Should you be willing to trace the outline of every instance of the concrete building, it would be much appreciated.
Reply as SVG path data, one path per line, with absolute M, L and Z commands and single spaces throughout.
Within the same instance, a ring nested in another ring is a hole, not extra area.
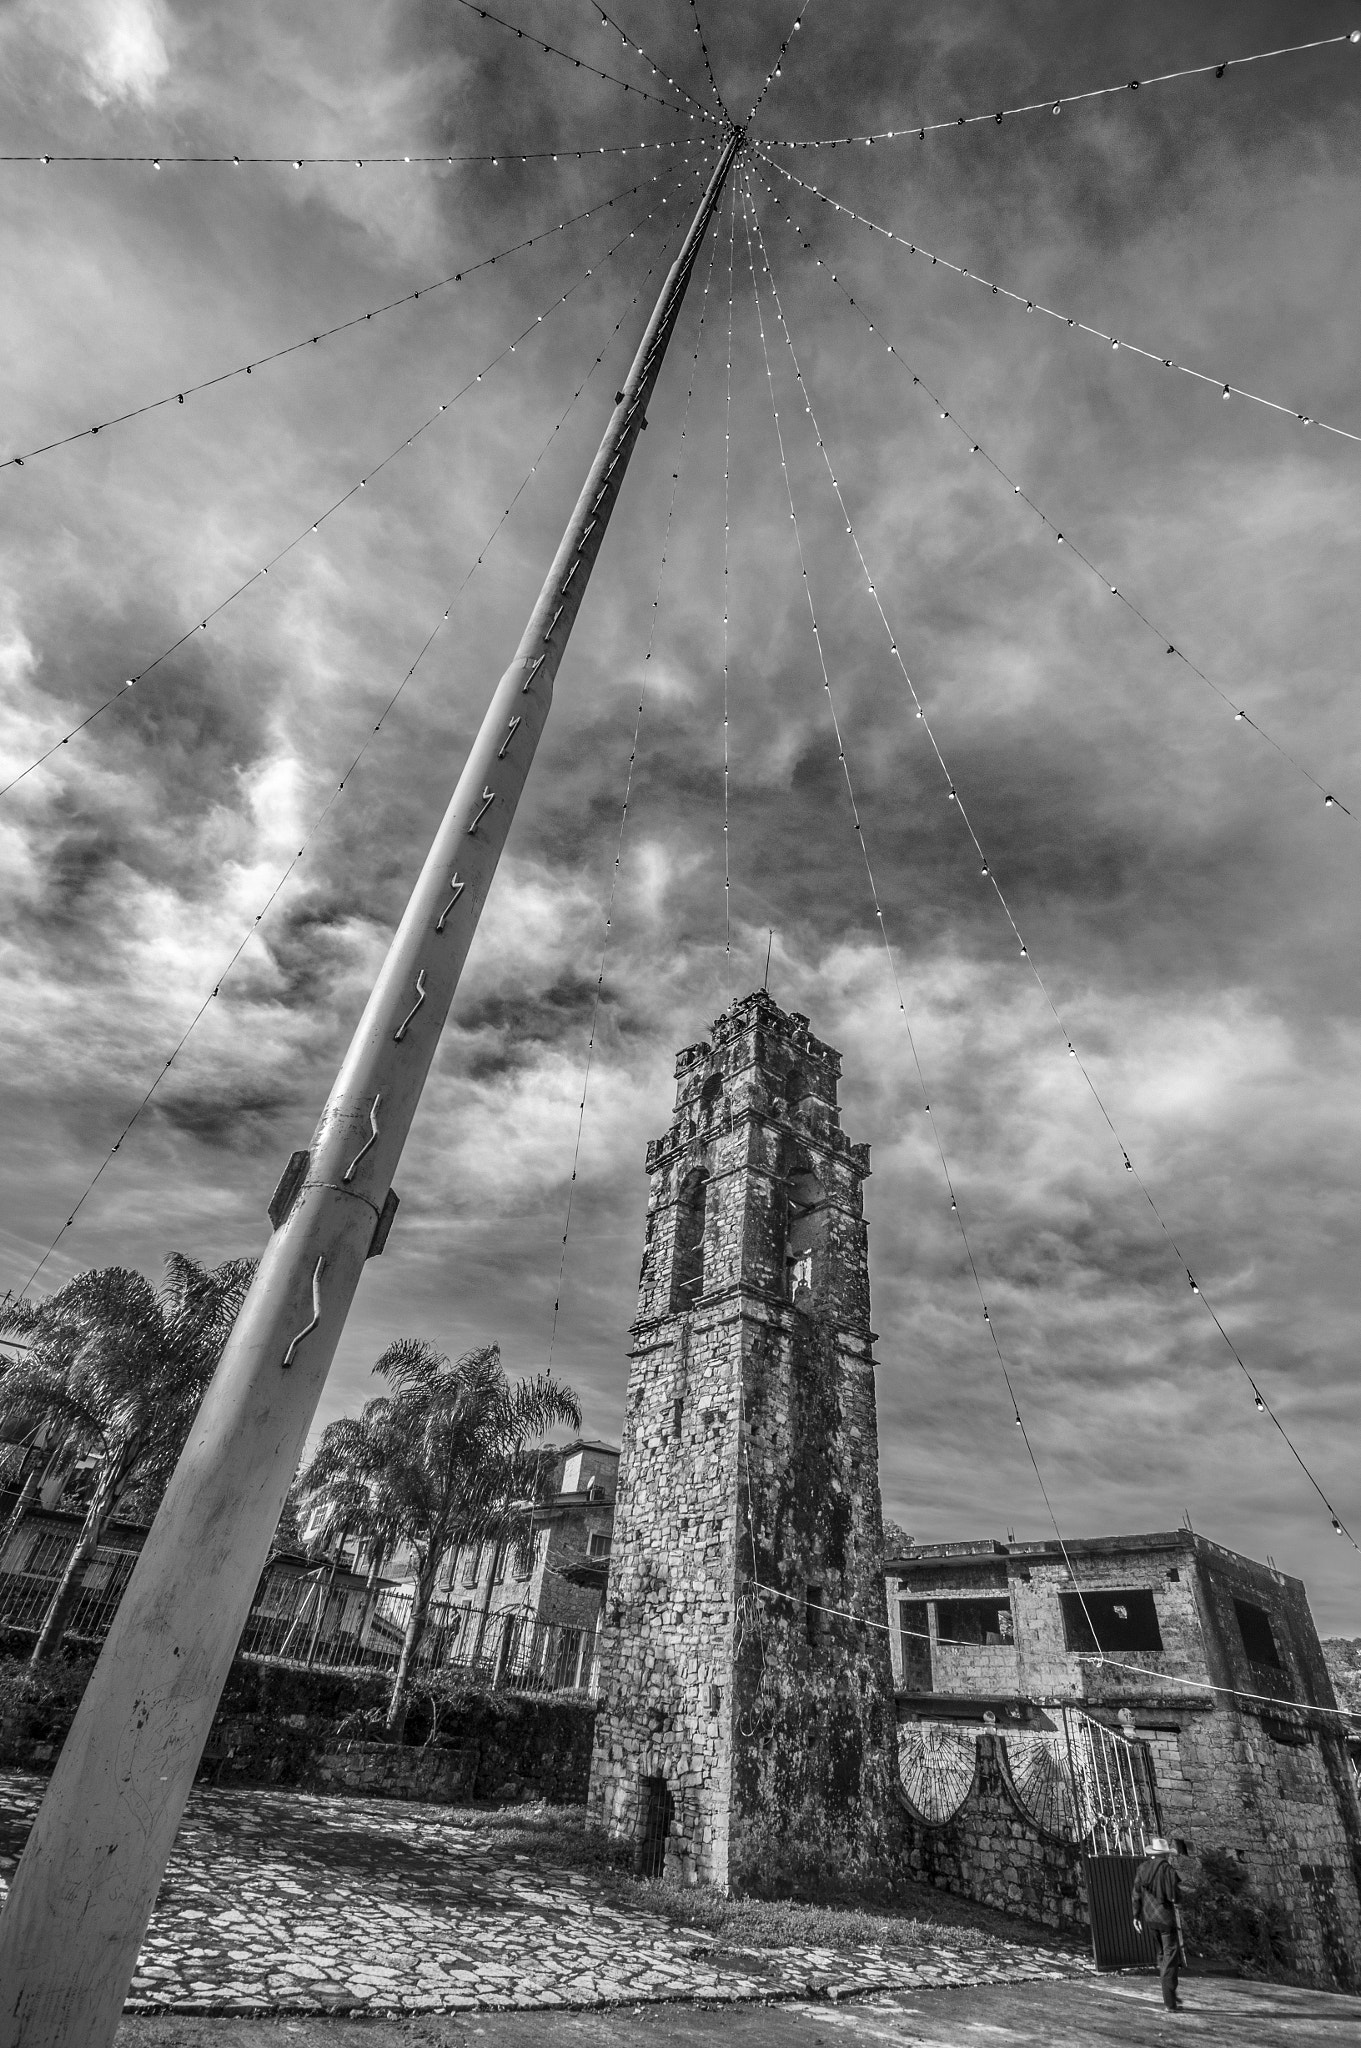
M 437 1598 L 491 1619 L 506 1615 L 528 1622 L 595 1629 L 604 1595 L 611 1547 L 620 1456 L 619 1448 L 596 1440 L 579 1439 L 559 1448 L 556 1489 L 550 1502 L 532 1511 L 532 1559 L 524 1562 L 513 1545 L 490 1543 L 463 1547 L 449 1558 L 437 1587 Z
M 837 1103 L 839 1056 L 761 992 L 736 1003 L 714 1023 L 711 1039 L 678 1055 L 675 1119 L 647 1150 L 649 1195 L 600 1665 L 589 1815 L 617 1837 L 632 1837 L 643 1871 L 739 1888 L 884 1865 L 891 1800 L 892 1701 L 884 1590 L 866 1232 L 860 1198 L 869 1152 L 842 1134 Z
M 1161 1828 L 1187 1845 L 1187 1874 L 1208 1894 L 1225 1888 L 1256 1913 L 1278 1954 L 1316 1981 L 1354 1988 L 1361 1956 L 1361 1818 L 1353 1756 L 1361 1751 L 1361 1723 L 1339 1711 L 1302 1582 L 1184 1530 L 1146 1535 L 1028 1543 L 986 1541 L 914 1546 L 884 1564 L 903 1760 L 983 1735 L 987 1759 L 958 1778 L 955 1812 L 920 1813 L 915 1847 L 920 1873 L 988 1895 L 976 1822 L 989 1771 L 1044 1830 L 1025 1776 L 1046 1737 L 1073 1717 L 1147 1758 Z M 988 1852 L 1004 1891 L 1009 1878 L 993 1842 Z M 1058 1896 L 1048 1865 L 1037 1883 Z

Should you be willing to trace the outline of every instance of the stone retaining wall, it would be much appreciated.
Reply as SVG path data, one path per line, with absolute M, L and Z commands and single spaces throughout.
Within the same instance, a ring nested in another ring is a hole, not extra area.
M 906 1875 L 1052 1929 L 1081 1934 L 1089 1924 L 1080 1852 L 1069 1841 L 1045 1834 L 1021 1807 L 1010 1784 L 1002 1741 L 990 1732 L 977 1738 L 977 1760 L 973 1784 L 960 1810 L 940 1826 L 923 1820 L 900 1793 L 900 1867 Z

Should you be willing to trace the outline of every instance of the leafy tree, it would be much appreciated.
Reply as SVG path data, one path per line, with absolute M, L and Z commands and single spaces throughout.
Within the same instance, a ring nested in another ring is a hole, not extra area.
M 374 1366 L 393 1390 L 368 1402 L 358 1417 L 344 1417 L 327 1426 L 299 1483 L 305 1494 L 330 1500 L 350 1528 L 391 1550 L 404 1542 L 411 1550 L 414 1568 L 412 1608 L 393 1685 L 386 1726 L 396 1735 L 404 1725 L 412 1675 L 440 1566 L 459 1545 L 491 1541 L 514 1542 L 524 1556 L 530 1543 L 529 1506 L 550 1494 L 555 1460 L 533 1442 L 556 1426 L 581 1427 L 576 1395 L 546 1372 L 510 1384 L 495 1343 L 452 1361 L 426 1339 L 402 1338 L 390 1345 Z
M 173 1468 L 253 1275 L 256 1261 L 236 1258 L 211 1269 L 184 1255 L 171 1253 L 158 1288 L 134 1270 L 114 1268 L 85 1272 L 42 1303 L 14 1300 L 0 1306 L 0 1332 L 21 1332 L 30 1348 L 4 1372 L 6 1404 L 36 1420 L 47 1415 L 82 1452 L 94 1456 L 93 1485 L 78 1538 L 41 1624 L 31 1661 L 37 1664 L 58 1650 L 82 1586 L 86 1568 L 112 1515 L 131 1500 L 148 1501 L 163 1487 Z

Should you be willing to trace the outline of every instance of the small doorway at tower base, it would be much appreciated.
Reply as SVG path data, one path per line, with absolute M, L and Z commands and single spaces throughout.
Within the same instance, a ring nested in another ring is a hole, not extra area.
M 645 1878 L 659 1879 L 664 1875 L 667 1842 L 674 1814 L 674 1800 L 662 1775 L 641 1777 L 634 1859 L 635 1874 Z

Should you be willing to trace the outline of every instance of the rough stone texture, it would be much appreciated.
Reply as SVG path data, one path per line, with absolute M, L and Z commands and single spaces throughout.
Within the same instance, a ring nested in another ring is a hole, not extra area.
M 946 1927 L 922 1927 L 902 1945 L 741 1949 L 647 1911 L 645 1890 L 603 1882 L 599 1868 L 563 1867 L 572 1837 L 556 1829 L 541 1843 L 533 1815 L 454 1813 L 445 1807 L 199 1787 L 192 1794 L 140 1953 L 126 2009 L 146 2013 L 406 2014 L 590 2008 L 700 2000 L 730 2003 L 817 1995 L 830 2000 L 927 1986 L 1011 1983 L 1085 1974 L 1080 1957 Z M 41 1780 L 0 1772 L 0 1904 L 43 1789 Z M 407 2046 L 437 2037 L 419 2026 L 402 2037 Z M 442 2042 L 467 2038 L 441 2030 Z M 223 2043 L 240 2036 L 223 2026 Z
M 904 1805 L 902 1862 L 912 1877 L 995 1907 L 1014 1916 L 1070 1933 L 1083 1931 L 1089 1923 L 1080 1852 L 1073 1843 L 1043 1831 L 1023 1809 L 1010 1783 L 1004 1739 L 985 1731 L 977 1737 L 977 1760 L 973 1784 L 961 1809 L 944 1825 L 930 1825 Z
M 589 1814 L 618 1838 L 665 1826 L 667 1875 L 753 1890 L 886 1876 L 894 1814 L 890 1785 L 893 1721 L 884 1593 L 866 1232 L 860 1195 L 869 1153 L 841 1133 L 836 1099 L 839 1056 L 761 993 L 737 1003 L 714 1024 L 712 1041 L 679 1054 L 675 1121 L 647 1153 L 650 1190 L 601 1654 Z
M 892 1647 L 900 1713 L 979 1726 L 987 1710 L 1034 1726 L 1045 1708 L 1068 1703 L 1143 1740 L 1151 1757 L 1163 1828 L 1188 1846 L 1182 1872 L 1201 1900 L 1195 1910 L 1209 1947 L 1238 1944 L 1257 1961 L 1283 1966 L 1320 1985 L 1352 1990 L 1361 1984 L 1361 1806 L 1348 1745 L 1357 1731 L 1340 1715 L 1302 1582 L 1183 1529 L 1144 1536 L 1069 1540 L 1066 1546 L 990 1542 L 915 1547 L 885 1565 L 892 1614 L 916 1628 L 926 1614 L 929 1645 L 895 1627 Z M 1152 1598 L 1161 1649 L 1110 1648 L 1107 1658 L 1080 1654 L 1065 1623 L 1062 1596 L 1074 1595 L 1070 1563 L 1085 1594 L 1141 1593 Z M 1015 1642 L 1006 1646 L 942 1641 L 945 1603 L 1001 1597 L 1009 1605 Z M 981 1883 L 974 1797 L 934 1846 L 914 1838 L 914 1853 L 936 1859 L 952 1889 Z M 1062 1891 L 1036 1918 L 1062 1924 Z M 1004 1903 L 987 1887 L 972 1895 Z

